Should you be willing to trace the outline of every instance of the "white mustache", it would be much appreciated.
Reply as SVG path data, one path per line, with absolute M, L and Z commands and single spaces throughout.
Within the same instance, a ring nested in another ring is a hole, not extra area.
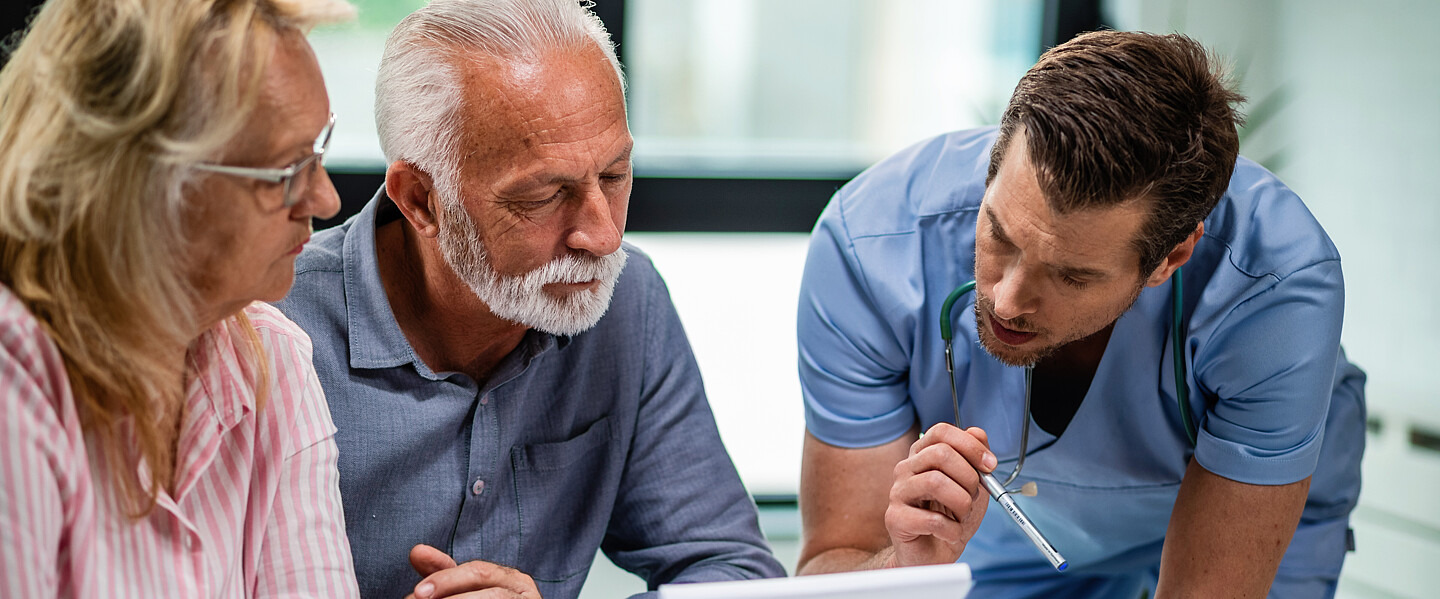
M 576 284 L 599 280 L 604 281 L 612 280 L 624 266 L 625 254 L 623 249 L 605 256 L 596 256 L 569 254 L 559 257 L 532 271 L 516 277 L 526 280 L 524 286 L 540 286 L 553 283 Z

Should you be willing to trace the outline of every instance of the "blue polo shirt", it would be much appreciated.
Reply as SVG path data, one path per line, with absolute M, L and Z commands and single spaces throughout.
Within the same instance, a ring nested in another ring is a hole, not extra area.
M 784 576 L 759 531 L 756 511 L 722 445 L 689 344 L 665 286 L 646 255 L 626 244 L 629 260 L 617 284 L 609 310 L 594 328 L 569 338 L 530 331 L 484 383 L 454 372 L 435 372 L 416 356 L 392 314 L 376 263 L 375 228 L 401 217 L 382 189 L 357 216 L 314 237 L 297 260 L 295 286 L 279 307 L 313 338 L 315 366 L 338 429 L 340 482 L 346 522 L 362 596 L 376 599 L 405 597 L 419 581 L 406 557 L 414 544 L 425 543 L 450 553 L 458 562 L 486 559 L 532 575 L 545 599 L 576 598 L 599 547 L 618 565 L 644 578 L 653 591 L 659 584 Z
M 1066 572 L 1057 574 L 999 510 L 991 510 L 961 559 L 974 567 L 978 592 L 1003 596 L 1133 596 L 1152 582 L 1176 493 L 1191 455 L 1207 470 L 1237 481 L 1275 486 L 1314 476 L 1302 523 L 1282 564 L 1274 594 L 1307 598 L 1332 585 L 1345 555 L 1348 515 L 1358 495 L 1360 459 L 1364 444 L 1363 374 L 1346 360 L 1340 346 L 1344 293 L 1339 252 L 1297 196 L 1263 167 L 1242 158 L 1184 271 L 1183 352 L 1191 409 L 1198 419 L 1198 441 L 1192 446 L 1182 425 L 1173 375 L 1171 284 L 1148 288 L 1116 324 L 1089 391 L 1069 425 L 1057 439 L 1023 416 L 1023 369 L 1003 365 L 983 351 L 976 334 L 972 294 L 954 307 L 956 375 L 963 425 L 984 427 L 1006 475 L 1016 460 L 1023 419 L 1031 435 L 1025 467 L 1016 484 L 1037 481 L 1039 496 L 1017 500 L 1070 563 Z M 839 191 L 825 210 L 812 237 L 798 309 L 799 364 L 808 431 L 831 445 L 867 448 L 896 439 L 918 422 L 922 429 L 954 418 L 939 326 L 940 305 L 954 288 L 973 279 L 975 232 L 995 129 L 955 132 L 922 142 L 874 166 Z

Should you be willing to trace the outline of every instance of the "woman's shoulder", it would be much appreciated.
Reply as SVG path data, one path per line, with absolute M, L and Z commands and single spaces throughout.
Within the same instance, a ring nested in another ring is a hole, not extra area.
M 270 304 L 256 301 L 252 303 L 244 309 L 243 313 L 258 335 L 265 352 L 269 355 L 271 360 L 281 362 L 300 361 L 309 366 L 312 359 L 312 340 L 300 326 L 286 316 L 277 308 Z
M 256 301 L 252 303 L 243 310 L 245 316 L 258 331 L 279 337 L 287 341 L 302 344 L 308 350 L 311 345 L 310 339 L 300 326 L 288 318 L 276 307 L 268 303 Z
M 0 412 L 8 415 L 10 451 L 23 439 L 14 438 L 18 434 L 48 448 L 51 458 L 68 455 L 82 464 L 84 454 L 80 447 L 81 429 L 64 360 L 58 348 L 40 322 L 8 287 L 0 284 Z
M 297 325 L 272 305 L 255 301 L 244 310 L 244 314 L 258 335 L 268 361 L 266 383 L 269 387 L 267 395 L 267 418 L 288 432 L 291 449 L 304 447 L 334 434 L 324 397 L 312 363 L 312 345 L 309 336 Z
M 38 321 L 19 298 L 6 285 L 0 285 L 0 342 L 8 349 L 13 347 L 18 348 L 24 345 L 24 341 L 32 339 L 45 334 Z
M 7 398 L 13 398 L 22 386 L 33 390 L 48 398 L 58 410 L 61 406 L 60 399 L 69 395 L 69 385 L 63 359 L 50 336 L 21 300 L 6 286 L 0 285 L 0 383 Z

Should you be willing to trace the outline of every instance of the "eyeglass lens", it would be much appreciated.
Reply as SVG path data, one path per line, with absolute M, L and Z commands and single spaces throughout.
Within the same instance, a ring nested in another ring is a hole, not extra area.
M 293 176 L 286 180 L 284 191 L 284 207 L 291 207 L 298 203 L 302 196 L 308 191 L 315 180 L 330 141 L 332 128 L 328 125 L 315 142 L 312 155 L 306 158 L 296 171 Z

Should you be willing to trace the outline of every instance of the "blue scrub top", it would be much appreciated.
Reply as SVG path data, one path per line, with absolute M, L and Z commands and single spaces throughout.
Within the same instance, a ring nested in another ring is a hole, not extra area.
M 1057 574 L 1000 510 L 990 510 L 961 559 L 974 567 L 978 591 L 1037 596 L 1124 594 L 1152 585 L 1171 509 L 1191 454 L 1210 472 L 1241 482 L 1276 486 L 1314 476 L 1302 523 L 1281 566 L 1272 596 L 1320 596 L 1332 589 L 1346 550 L 1348 515 L 1359 493 L 1359 463 L 1364 444 L 1363 373 L 1348 363 L 1340 347 L 1344 294 L 1339 254 L 1324 231 L 1294 193 L 1264 168 L 1243 158 L 1238 161 L 1229 189 L 1205 223 L 1205 233 L 1184 271 L 1183 349 L 1190 403 L 1199 428 L 1196 446 L 1189 443 L 1177 404 L 1173 369 L 1171 284 L 1146 289 L 1117 323 L 1085 399 L 1059 439 L 1029 421 L 1030 440 L 1026 465 L 1015 485 L 1035 480 L 1040 495 L 1017 500 L 1071 565 Z M 877 164 L 840 190 L 820 217 L 810 245 L 798 310 L 799 364 L 808 431 L 828 444 L 866 448 L 897 439 L 918 421 L 922 429 L 954 418 L 938 323 L 941 304 L 954 288 L 973 279 L 975 231 L 995 128 L 956 132 L 927 140 Z M 956 376 L 963 424 L 985 428 L 1005 476 L 1016 460 L 1023 409 L 1023 369 L 1006 366 L 987 354 L 977 340 L 972 295 L 954 307 Z

